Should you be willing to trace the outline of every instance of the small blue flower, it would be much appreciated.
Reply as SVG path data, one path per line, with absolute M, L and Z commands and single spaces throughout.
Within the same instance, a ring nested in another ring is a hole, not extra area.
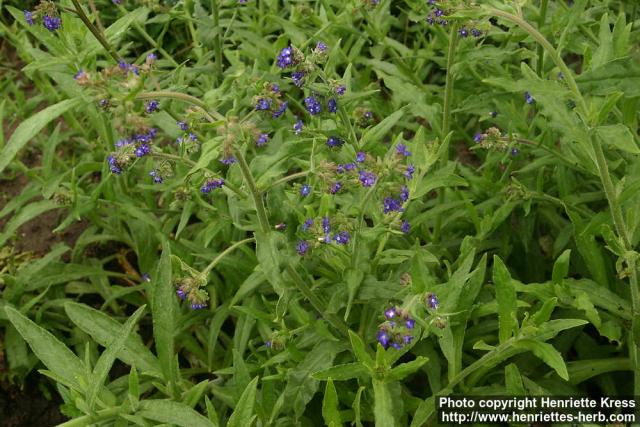
M 409 190 L 407 186 L 405 185 L 404 184 L 401 188 L 400 195 L 400 199 L 404 202 L 406 202 L 409 198 Z
M 304 197 L 308 196 L 309 195 L 311 191 L 311 187 L 310 185 L 305 183 L 305 184 L 302 185 L 300 189 L 300 195 Z
M 261 111 L 269 110 L 271 106 L 272 100 L 270 99 L 263 98 L 259 98 L 256 103 L 255 108 L 256 110 Z
M 406 320 L 405 323 L 406 328 L 411 329 L 413 329 L 415 327 L 415 323 L 416 323 L 414 319 L 410 318 Z
M 303 240 L 299 242 L 298 243 L 296 246 L 297 253 L 301 256 L 305 255 L 308 252 L 309 248 L 309 243 L 305 240 Z
M 316 50 L 320 52 L 321 53 L 327 53 L 325 52 L 329 49 L 328 48 L 326 44 L 322 42 L 318 42 L 316 46 Z
M 408 344 L 411 342 L 414 337 L 413 336 L 409 334 L 404 334 L 402 338 L 403 340 L 403 344 L 407 345 Z M 395 346 L 394 348 L 396 348 Z
M 345 168 L 343 164 L 338 164 L 336 168 L 336 173 L 341 174 L 345 172 Z
M 307 231 L 312 227 L 314 222 L 313 219 L 309 218 L 303 222 L 303 223 L 300 230 L 305 232 Z
M 226 165 L 230 165 L 237 162 L 237 160 L 233 155 L 229 155 L 220 160 L 220 162 Z
M 490 117 L 495 118 L 498 116 L 498 112 L 494 111 L 492 111 L 489 113 Z
M 43 18 L 43 26 L 47 29 L 52 32 L 57 30 L 61 27 L 62 21 L 61 23 L 61 18 L 57 17 L 51 17 L 47 15 L 46 14 Z
M 276 83 L 272 83 L 271 86 L 271 91 L 276 94 L 279 93 L 280 93 L 280 86 Z
M 401 231 L 406 234 L 408 234 L 410 231 L 410 227 L 411 227 L 409 222 L 405 220 L 404 219 L 401 225 Z
M 163 178 L 161 174 L 157 170 L 154 169 L 148 174 L 153 178 L 153 182 L 159 184 L 163 182 Z
M 327 107 L 328 111 L 332 113 L 336 113 L 338 108 L 337 104 L 337 100 L 334 98 L 330 98 L 327 103 Z
M 274 119 L 278 118 L 284 114 L 287 109 L 288 105 L 288 103 L 286 102 L 281 102 L 276 110 L 273 112 L 272 117 Z
M 398 212 L 403 212 L 402 203 L 400 200 L 390 197 L 385 197 L 383 201 L 383 212 L 386 214 L 397 211 Z
M 469 33 L 469 31 L 465 28 L 464 27 L 459 30 L 459 35 L 464 38 L 468 37 Z
M 292 73 L 291 77 L 295 86 L 300 87 L 302 87 L 304 83 L 305 73 L 302 71 L 296 71 Z
M 440 17 L 444 15 L 444 13 L 441 9 L 437 8 L 435 11 L 435 15 L 436 17 Z
M 389 344 L 390 338 L 387 332 L 383 330 L 379 330 L 377 334 L 377 339 L 380 344 L 386 349 L 387 348 Z
M 439 305 L 439 301 L 435 294 L 434 294 L 431 293 L 427 295 L 427 304 L 429 307 L 429 308 L 434 310 L 438 309 Z
M 321 104 L 316 97 L 312 96 L 308 97 L 304 99 L 305 106 L 307 110 L 311 115 L 315 115 L 319 114 L 322 110 L 322 108 Z
M 342 187 L 342 185 L 340 182 L 336 181 L 330 188 L 329 191 L 331 194 L 335 194 L 339 192 Z
M 268 340 L 265 343 L 265 347 L 267 348 L 271 348 L 272 346 L 272 341 Z
M 136 157 L 142 157 L 150 153 L 150 146 L 146 143 L 142 143 L 136 147 L 135 152 Z
M 256 142 L 256 146 L 261 147 L 265 145 L 269 140 L 269 135 L 266 133 L 261 133 L 257 139 Z
M 26 21 L 28 25 L 32 26 L 34 23 L 33 18 L 33 14 L 31 11 L 25 10 L 23 11 L 25 20 Z
M 114 174 L 121 174 L 123 171 L 120 165 L 114 156 L 108 156 L 107 160 L 110 168 L 110 171 Z
M 198 140 L 197 136 L 193 133 L 189 133 L 188 135 L 189 139 L 193 142 L 197 142 Z
M 322 221 L 322 226 L 324 233 L 329 233 L 331 229 L 330 224 L 330 218 L 325 216 Z
M 401 143 L 397 145 L 396 150 L 397 154 L 402 156 L 407 157 L 411 156 L 412 152 L 408 151 L 406 145 Z
M 292 47 L 289 46 L 282 49 L 281 51 L 277 56 L 277 63 L 278 67 L 284 69 L 290 66 L 294 65 L 293 51 Z
M 413 164 L 409 164 L 407 167 L 405 172 L 404 173 L 405 178 L 408 180 L 412 180 L 413 179 L 413 175 L 415 171 L 415 168 Z
M 475 143 L 479 143 L 481 142 L 483 138 L 483 134 L 480 132 L 478 132 L 474 135 L 473 140 Z
M 141 280 L 145 281 L 146 282 L 151 282 L 151 275 L 150 277 L 149 273 L 143 273 L 141 276 Z
M 365 161 L 366 157 L 366 153 L 361 151 L 356 154 L 356 162 L 361 163 Z
M 303 125 L 304 125 L 302 120 L 298 118 L 294 125 L 293 126 L 294 132 L 296 135 L 300 134 L 303 129 Z
M 198 310 L 202 309 L 207 308 L 207 304 L 205 303 L 192 303 L 190 306 L 192 310 Z
M 361 183 L 364 187 L 372 187 L 376 182 L 377 177 L 376 176 L 373 172 L 369 172 L 364 170 L 360 170 L 359 173 L 359 179 Z
M 535 103 L 535 100 L 528 91 L 524 93 L 525 101 L 527 104 L 531 104 Z
M 187 131 L 188 129 L 189 128 L 187 123 L 182 121 L 177 121 L 177 124 L 182 131 Z
M 344 141 L 339 138 L 335 136 L 331 136 L 327 138 L 326 144 L 331 148 L 339 147 L 342 146 L 344 143 Z
M 208 194 L 209 193 L 213 190 L 219 188 L 221 188 L 224 184 L 224 180 L 222 179 L 211 179 L 213 180 L 209 180 L 202 186 L 200 191 L 204 194 Z
M 346 86 L 342 85 L 339 85 L 335 90 L 336 94 L 340 96 L 343 96 L 346 92 Z
M 146 58 L 146 61 L 149 65 L 157 60 L 157 55 L 154 53 L 149 53 Z
M 391 306 L 393 307 L 389 307 L 384 313 L 386 319 L 389 320 L 395 317 L 397 313 L 395 307 Z
M 145 110 L 147 114 L 150 114 L 158 110 L 159 108 L 159 102 L 156 100 L 149 100 L 145 105 Z
M 338 244 L 344 245 L 348 244 L 350 238 L 350 234 L 349 233 L 345 231 L 341 231 L 334 236 L 334 241 Z
M 519 153 L 519 149 L 515 147 L 511 149 L 511 155 L 513 156 L 517 156 Z
M 129 69 L 130 65 L 125 61 L 124 60 L 120 60 L 118 63 L 119 68 L 124 71 Z
M 182 288 L 178 288 L 177 290 L 176 288 L 176 294 L 180 299 L 184 301 L 185 300 L 187 295 L 186 294 Z
M 474 28 L 471 30 L 471 34 L 476 38 L 481 37 L 483 33 L 482 32 L 482 31 L 476 28 Z

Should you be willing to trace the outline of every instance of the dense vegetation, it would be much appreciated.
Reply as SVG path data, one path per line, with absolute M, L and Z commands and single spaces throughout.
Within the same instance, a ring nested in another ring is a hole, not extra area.
M 3 126 L 0 135 L 0 385 L 5 391 L 32 385 L 29 394 L 59 404 L 64 426 L 109 425 L 247 426 L 252 425 L 433 425 L 436 416 L 435 395 L 640 395 L 640 288 L 638 282 L 640 223 L 639 99 L 640 95 L 640 19 L 636 2 L 609 0 L 548 1 L 380 0 L 279 2 L 275 0 L 72 0 L 0 1 L 0 114 Z

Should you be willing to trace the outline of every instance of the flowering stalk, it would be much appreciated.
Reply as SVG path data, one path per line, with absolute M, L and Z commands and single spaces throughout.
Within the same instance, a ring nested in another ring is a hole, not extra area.
M 136 95 L 136 99 L 141 99 L 139 100 L 165 98 L 174 99 L 190 103 L 200 108 L 210 122 L 214 122 L 218 120 L 224 120 L 224 116 L 216 111 L 209 112 L 205 103 L 196 97 L 178 92 L 166 91 L 151 91 L 149 92 L 143 92 Z
M 213 269 L 225 256 L 231 252 L 236 248 L 246 243 L 252 242 L 256 240 L 252 237 L 237 242 L 230 246 L 213 259 L 207 267 L 203 271 L 202 269 L 201 275 L 206 278 Z
M 72 0 L 76 13 L 90 31 L 98 41 L 105 49 L 111 56 L 116 62 L 120 62 L 121 59 L 117 52 L 113 49 L 104 36 L 96 26 L 91 22 L 78 2 L 78 0 Z

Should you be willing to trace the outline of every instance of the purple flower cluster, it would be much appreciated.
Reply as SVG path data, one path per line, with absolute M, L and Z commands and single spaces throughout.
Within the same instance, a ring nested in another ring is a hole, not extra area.
M 305 107 L 309 113 L 309 114 L 314 115 L 321 113 L 322 109 L 321 103 L 319 101 L 315 96 L 310 96 L 304 99 Z
M 52 32 L 56 31 L 57 30 L 61 27 L 62 23 L 61 19 L 62 18 L 45 15 L 43 18 L 43 26 L 48 30 Z
M 150 114 L 158 110 L 159 108 L 159 102 L 156 100 L 151 100 L 145 103 L 145 110 L 147 114 Z
M 328 147 L 333 148 L 342 146 L 344 143 L 345 142 L 341 139 L 335 136 L 330 136 L 329 138 L 328 136 L 326 143 Z
M 402 212 L 403 210 L 402 205 L 402 201 L 401 200 L 390 197 L 385 197 L 383 201 L 383 210 L 384 214 L 387 214 L 393 212 Z
M 338 108 L 337 101 L 335 98 L 330 98 L 327 103 L 327 110 L 332 113 L 336 113 Z
M 269 134 L 267 133 L 261 133 L 256 140 L 256 146 L 261 147 L 267 144 L 269 140 Z
M 437 310 L 439 307 L 439 301 L 436 295 L 432 293 L 429 293 L 426 298 L 426 303 L 428 307 L 432 310 Z
M 295 65 L 295 61 L 293 48 L 291 46 L 287 46 L 281 50 L 281 51 L 277 56 L 276 60 L 278 67 L 284 69 L 289 67 Z
M 396 349 L 400 349 L 406 345 L 410 344 L 414 337 L 412 331 L 415 327 L 415 320 L 406 312 L 394 306 L 390 306 L 384 313 L 386 321 L 378 327 L 377 338 L 378 342 L 386 349 L 390 347 Z

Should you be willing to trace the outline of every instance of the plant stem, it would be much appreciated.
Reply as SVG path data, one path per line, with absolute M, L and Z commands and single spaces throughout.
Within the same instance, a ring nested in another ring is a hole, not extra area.
M 453 94 L 454 82 L 454 74 L 452 69 L 455 61 L 455 53 L 458 41 L 458 23 L 454 22 L 451 27 L 448 46 L 445 83 L 445 88 L 443 104 L 443 117 L 441 139 L 441 144 L 448 140 L 446 138 L 450 131 L 451 123 L 451 106 Z M 436 222 L 434 227 L 433 240 L 438 241 L 440 237 L 440 233 L 442 225 L 442 215 L 437 215 Z M 439 159 L 441 168 L 445 166 L 449 156 L 449 151 L 447 146 L 442 155 L 441 159 Z M 444 203 L 445 189 L 438 190 L 438 204 Z
M 223 58 L 221 32 L 219 16 L 220 12 L 219 7 L 219 0 L 211 0 L 211 6 L 212 16 L 215 34 L 213 43 L 214 43 L 215 64 L 216 74 L 216 82 L 218 82 L 222 79 L 223 69 L 223 63 L 222 65 Z
M 120 62 L 121 59 L 117 52 L 113 49 L 104 36 L 96 26 L 91 22 L 78 2 L 78 0 L 72 0 L 75 9 L 79 17 L 94 36 L 116 62 Z
M 87 415 L 76 418 L 68 421 L 59 425 L 59 427 L 83 427 L 94 424 L 94 423 L 112 418 L 116 416 L 123 411 L 121 407 L 115 407 L 97 411 L 94 415 Z
M 313 292 L 291 264 L 288 264 L 286 268 L 287 272 L 298 289 L 311 304 L 318 313 L 324 318 L 336 329 L 347 338 L 349 329 L 346 323 L 339 317 L 335 315 L 327 313 L 322 302 L 318 296 L 313 293 Z
M 226 249 L 217 256 L 211 262 L 201 273 L 205 278 L 212 270 L 220 261 L 224 257 L 235 249 L 243 244 L 254 241 L 256 240 L 252 237 L 240 241 L 235 243 Z
M 295 173 L 284 177 L 275 181 L 270 185 L 269 185 L 268 189 L 271 189 L 277 186 L 296 179 L 305 177 L 311 173 L 311 171 L 303 171 L 301 172 Z
M 237 159 L 244 179 L 254 200 L 255 207 L 261 231 L 266 232 L 270 230 L 269 222 L 261 192 L 258 189 L 249 167 L 243 154 L 239 149 L 234 149 L 234 155 Z
M 544 24 L 546 20 L 547 11 L 548 7 L 548 0 L 541 0 L 539 15 L 538 26 L 540 29 Z M 537 54 L 538 56 L 538 60 L 536 64 L 536 74 L 541 75 L 543 71 L 544 57 L 544 49 L 542 45 L 538 45 Z

